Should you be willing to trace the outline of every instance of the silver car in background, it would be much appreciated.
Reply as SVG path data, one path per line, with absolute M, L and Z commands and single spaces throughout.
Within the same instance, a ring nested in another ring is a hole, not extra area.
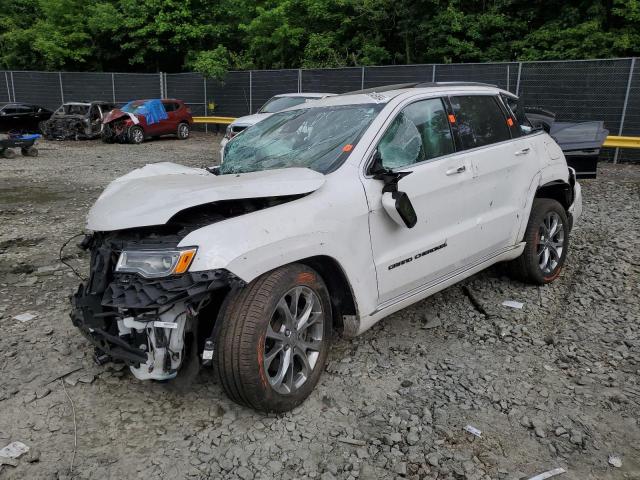
M 269 99 L 256 113 L 238 118 L 227 127 L 225 135 L 220 144 L 220 161 L 223 162 L 225 147 L 229 141 L 239 133 L 248 127 L 253 125 L 273 114 L 306 102 L 306 101 L 319 99 L 335 95 L 331 93 L 311 93 L 305 92 L 303 93 L 288 93 L 276 95 Z

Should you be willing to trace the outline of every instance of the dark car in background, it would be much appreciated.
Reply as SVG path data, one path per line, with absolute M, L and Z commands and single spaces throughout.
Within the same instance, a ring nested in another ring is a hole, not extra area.
M 0 131 L 6 132 L 11 131 L 15 131 L 24 133 L 31 132 L 38 132 L 40 122 L 48 120 L 51 116 L 53 112 L 45 108 L 36 105 L 23 103 L 0 103 Z
M 145 139 L 167 135 L 176 135 L 179 139 L 184 140 L 188 138 L 193 120 L 190 110 L 181 99 L 147 99 L 132 101 L 106 115 L 103 121 L 104 127 L 102 134 L 103 141 L 107 143 L 115 142 L 141 144 Z

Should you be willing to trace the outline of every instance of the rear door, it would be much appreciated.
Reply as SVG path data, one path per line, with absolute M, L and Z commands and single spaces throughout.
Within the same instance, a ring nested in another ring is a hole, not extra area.
M 179 106 L 176 102 L 172 101 L 162 100 L 165 110 L 167 114 L 167 118 L 160 121 L 159 126 L 159 130 L 163 135 L 175 133 L 177 130 L 178 119 L 177 118 L 177 110 Z
M 386 129 L 377 146 L 384 167 L 400 172 L 412 172 L 398 183 L 399 190 L 407 193 L 417 214 L 417 224 L 412 228 L 401 226 L 392 220 L 382 206 L 382 182 L 367 176 L 363 181 L 370 208 L 370 229 L 374 261 L 378 277 L 379 303 L 391 302 L 402 294 L 435 281 L 466 265 L 477 247 L 474 237 L 475 219 L 470 213 L 469 205 L 474 201 L 471 163 L 466 154 L 456 152 L 445 104 L 441 98 L 428 98 L 411 102 L 400 110 Z
M 473 170 L 473 187 L 474 197 L 468 206 L 477 226 L 475 236 L 477 243 L 483 247 L 477 251 L 473 260 L 480 260 L 512 245 L 515 241 L 513 237 L 514 229 L 519 225 L 521 212 L 535 168 L 536 163 L 529 160 L 532 154 L 528 140 L 517 133 L 515 120 L 506 109 L 498 95 L 484 94 L 467 94 L 450 97 L 461 150 L 467 154 Z

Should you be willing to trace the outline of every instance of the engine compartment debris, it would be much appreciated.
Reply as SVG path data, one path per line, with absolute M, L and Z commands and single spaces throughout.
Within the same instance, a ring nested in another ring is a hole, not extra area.
M 103 127 L 102 121 L 105 114 L 114 108 L 116 104 L 100 101 L 95 101 L 93 102 L 69 102 L 62 105 L 54 112 L 50 119 L 41 123 L 40 127 L 42 132 L 46 139 L 53 140 L 62 140 L 71 139 L 73 140 L 97 138 L 101 134 Z

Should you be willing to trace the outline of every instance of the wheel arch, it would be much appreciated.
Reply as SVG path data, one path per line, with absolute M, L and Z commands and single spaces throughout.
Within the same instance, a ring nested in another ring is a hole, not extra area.
M 334 327 L 343 332 L 345 331 L 344 316 L 358 318 L 357 306 L 354 293 L 350 283 L 344 270 L 337 260 L 327 255 L 318 255 L 299 260 L 292 263 L 301 263 L 315 270 L 322 278 L 328 290 L 332 307 L 333 314 Z
M 536 191 L 534 198 L 549 198 L 558 201 L 564 208 L 567 212 L 573 201 L 573 188 L 571 184 L 562 180 L 555 180 L 539 186 Z

